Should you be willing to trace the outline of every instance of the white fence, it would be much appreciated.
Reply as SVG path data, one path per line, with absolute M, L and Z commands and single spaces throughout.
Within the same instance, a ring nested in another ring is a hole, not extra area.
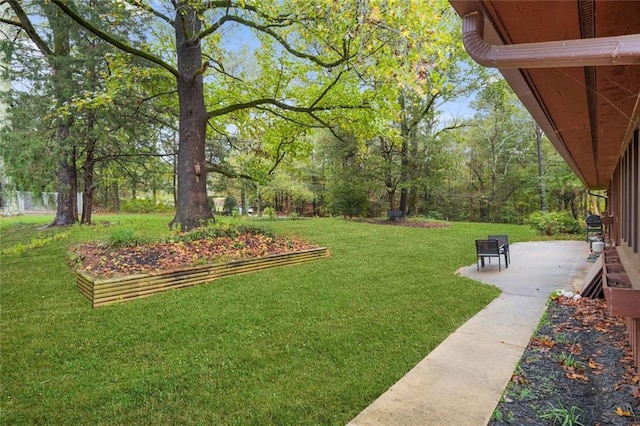
M 57 192 L 47 192 L 37 193 L 21 191 L 7 191 L 3 194 L 2 201 L 2 216 L 9 216 L 23 214 L 55 214 L 57 206 Z M 77 193 L 78 213 L 82 212 L 82 193 Z

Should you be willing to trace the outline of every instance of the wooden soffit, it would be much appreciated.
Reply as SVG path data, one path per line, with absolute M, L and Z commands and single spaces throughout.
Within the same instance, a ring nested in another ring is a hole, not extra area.
M 588 188 L 604 190 L 612 177 L 620 156 L 630 139 L 633 129 L 637 127 L 640 110 L 640 65 L 608 65 L 564 67 L 499 69 L 505 78 L 555 147 Z M 576 0 L 572 1 L 466 0 L 449 0 L 461 18 L 473 12 L 480 12 L 484 17 L 484 38 L 487 43 L 498 45 L 520 44 L 620 36 L 640 33 L 640 1 Z

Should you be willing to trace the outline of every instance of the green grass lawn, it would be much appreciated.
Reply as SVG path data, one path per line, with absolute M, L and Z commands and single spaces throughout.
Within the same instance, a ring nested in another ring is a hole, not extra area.
M 5 249 L 61 233 L 68 235 L 20 253 L 0 256 L 1 350 L 1 424 L 345 424 L 400 378 L 452 332 L 498 295 L 499 290 L 453 274 L 459 267 L 475 263 L 474 239 L 493 233 L 508 233 L 512 242 L 536 238 L 527 226 L 455 223 L 449 228 L 431 229 L 384 226 L 333 219 L 285 220 L 252 220 L 281 234 L 295 235 L 329 248 L 331 257 L 310 263 L 268 270 L 95 309 L 77 290 L 68 257 L 68 247 L 81 241 L 104 239 L 117 228 L 128 228 L 151 238 L 166 234 L 171 215 L 97 215 L 98 226 L 40 230 L 36 227 L 51 221 L 52 217 L 0 218 L 0 249 Z

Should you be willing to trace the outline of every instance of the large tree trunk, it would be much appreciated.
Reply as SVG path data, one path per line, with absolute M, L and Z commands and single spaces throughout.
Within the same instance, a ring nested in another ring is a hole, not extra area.
M 81 222 L 83 224 L 91 224 L 94 187 L 94 160 L 87 158 L 83 167 L 84 177 L 84 187 L 82 199 L 83 200 Z
M 179 105 L 178 177 L 176 215 L 171 224 L 178 224 L 183 230 L 201 226 L 213 217 L 207 203 L 205 149 L 207 114 L 204 101 L 201 46 L 197 36 L 201 27 L 201 23 L 192 7 L 185 0 L 178 5 L 175 22 L 178 68 L 179 74 L 177 82 Z
M 58 142 L 62 147 L 56 174 L 57 181 L 56 185 L 57 197 L 57 203 L 56 216 L 50 226 L 62 226 L 75 224 L 78 218 L 77 199 L 77 181 L 76 154 L 74 148 L 64 149 L 65 143 L 68 143 L 69 131 L 69 126 L 63 123 L 58 125 L 56 134 Z
M 59 118 L 56 130 L 56 140 L 59 158 L 56 174 L 57 207 L 56 216 L 50 226 L 61 226 L 75 224 L 78 218 L 77 199 L 77 183 L 76 150 L 69 137 L 71 123 L 69 119 Z M 71 96 L 68 85 L 72 84 L 71 71 L 69 67 L 70 45 L 69 23 L 62 19 L 62 13 L 57 9 L 53 14 L 49 8 L 46 12 L 53 31 L 53 40 L 54 48 L 48 58 L 53 70 L 53 82 L 54 94 L 57 105 L 61 106 L 68 102 Z
M 88 116 L 87 121 L 87 132 L 88 136 L 86 146 L 85 160 L 82 169 L 83 169 L 84 187 L 82 198 L 82 210 L 81 223 L 89 225 L 91 222 L 93 198 L 94 188 L 94 171 L 95 163 L 94 152 L 97 141 L 93 134 L 95 123 L 95 113 L 91 112 Z

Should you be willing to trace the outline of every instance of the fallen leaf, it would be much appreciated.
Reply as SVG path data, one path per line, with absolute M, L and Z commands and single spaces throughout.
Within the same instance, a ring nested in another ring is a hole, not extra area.
M 543 351 L 547 351 L 551 348 L 555 346 L 555 342 L 550 339 L 546 336 L 543 336 L 539 337 L 535 337 L 532 339 L 531 346 L 539 348 Z
M 617 407 L 615 411 L 617 415 L 626 417 L 630 417 L 631 416 L 631 412 L 627 410 L 623 410 L 621 407 Z
M 589 380 L 584 374 L 574 373 L 568 373 L 567 372 L 566 377 L 573 380 L 581 380 L 585 382 L 589 381 Z

